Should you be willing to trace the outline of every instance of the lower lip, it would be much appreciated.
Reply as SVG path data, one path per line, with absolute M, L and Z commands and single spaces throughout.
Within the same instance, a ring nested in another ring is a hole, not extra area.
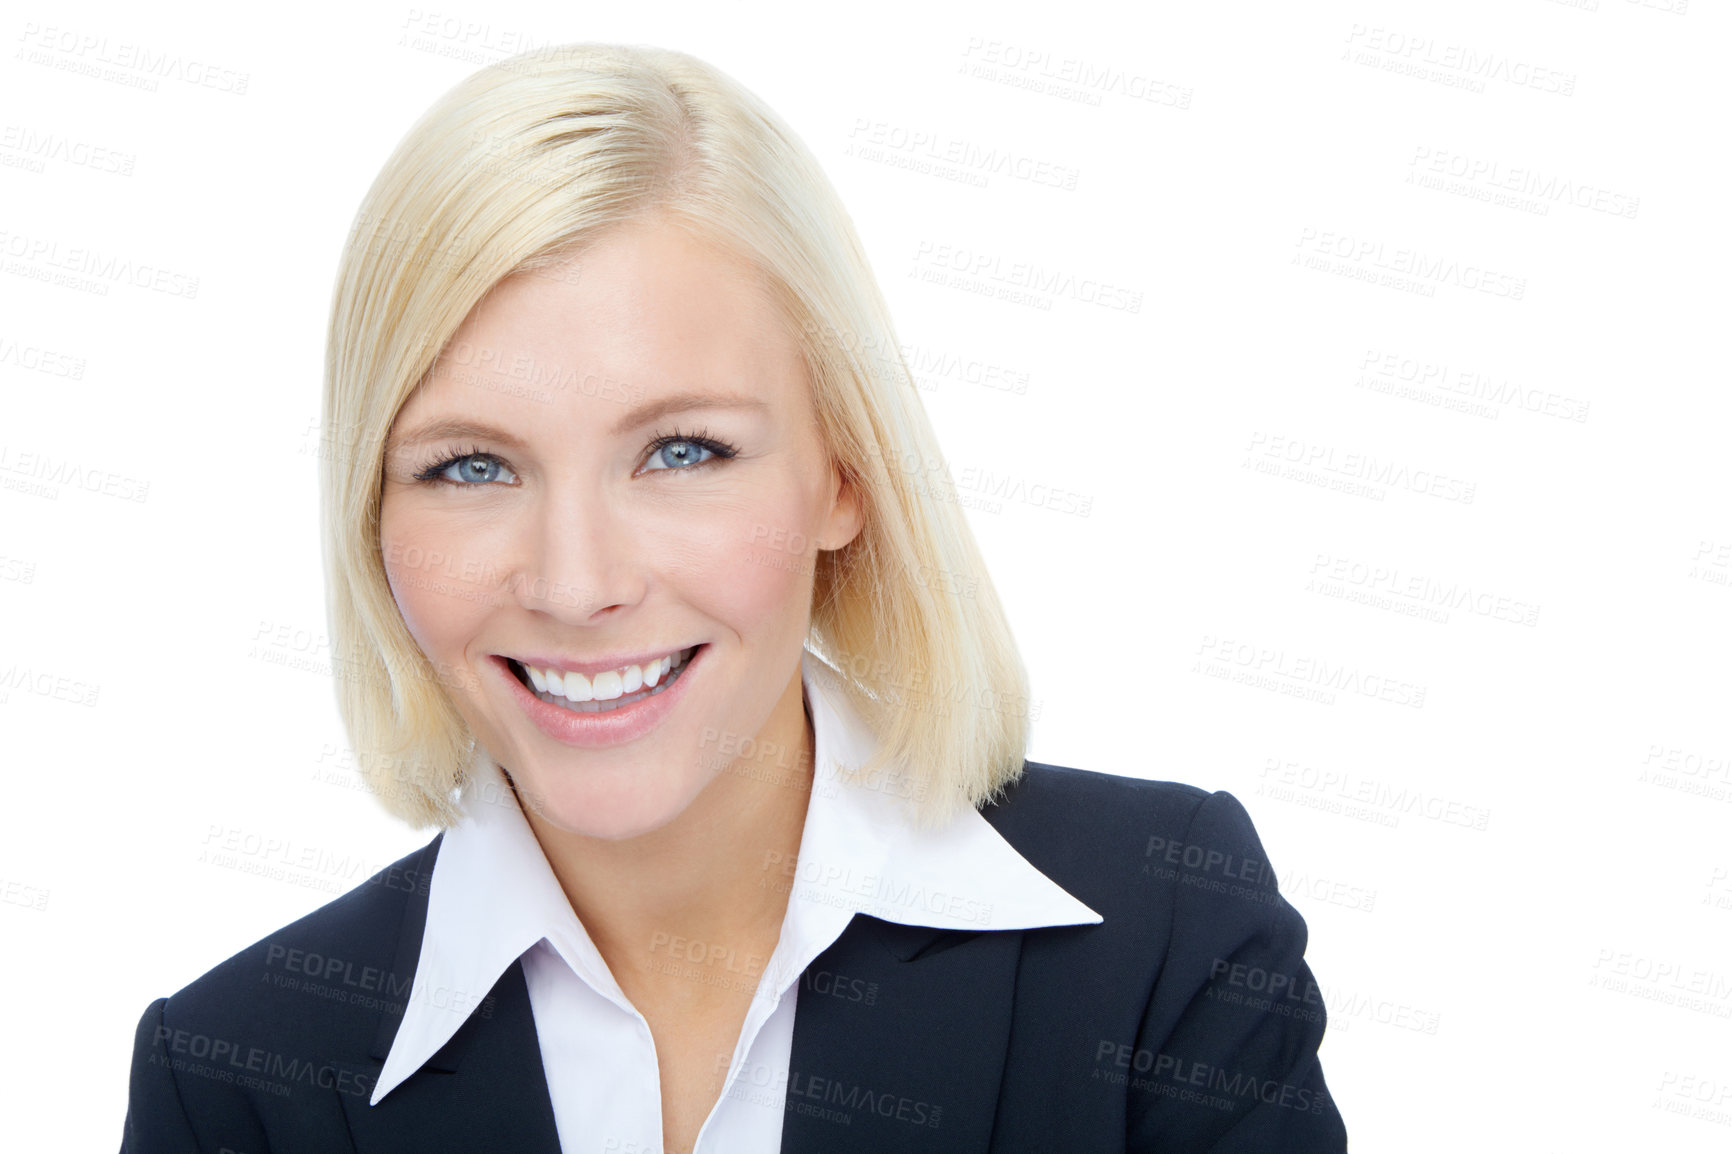
M 605 748 L 629 743 L 652 731 L 680 701 L 693 674 L 693 667 L 701 663 L 707 651 L 707 644 L 701 646 L 687 661 L 678 678 L 664 691 L 607 712 L 579 713 L 542 701 L 519 681 L 506 658 L 495 656 L 492 660 L 523 710 L 544 734 L 566 745 L 588 748 Z

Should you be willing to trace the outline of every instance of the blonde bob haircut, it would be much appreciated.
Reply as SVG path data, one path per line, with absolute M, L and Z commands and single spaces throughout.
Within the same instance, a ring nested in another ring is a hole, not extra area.
M 385 442 L 395 417 L 472 309 L 504 277 L 556 267 L 613 226 L 649 213 L 746 258 L 765 277 L 802 352 L 826 453 L 863 504 L 863 529 L 845 548 L 817 553 L 808 649 L 830 669 L 880 741 L 867 765 L 842 769 L 845 777 L 893 784 L 928 827 L 992 800 L 1022 772 L 1028 725 L 1027 677 L 1006 618 L 963 516 L 882 297 L 850 218 L 814 156 L 770 108 L 728 76 L 688 54 L 642 46 L 577 44 L 526 53 L 471 74 L 432 106 L 399 144 L 367 193 L 340 259 L 329 329 L 323 404 L 322 532 L 338 702 L 364 782 L 389 811 L 416 828 L 454 824 L 474 749 L 474 738 L 444 689 L 466 671 L 434 668 L 408 631 L 388 585 L 381 553 L 380 510 Z

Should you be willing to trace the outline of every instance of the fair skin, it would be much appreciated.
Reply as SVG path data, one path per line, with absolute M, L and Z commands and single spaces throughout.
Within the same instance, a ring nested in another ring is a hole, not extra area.
M 408 629 L 434 666 L 460 672 L 445 683 L 457 709 L 514 783 L 530 825 L 578 917 L 651 1032 L 660 1069 L 664 1150 L 689 1151 L 716 1101 L 753 994 L 751 981 L 697 981 L 669 962 L 666 943 L 675 936 L 728 949 L 735 958 L 768 959 L 779 936 L 788 894 L 762 883 L 764 862 L 797 856 L 809 794 L 725 757 L 746 737 L 793 752 L 795 765 L 810 766 L 812 739 L 803 704 L 799 659 L 809 628 L 815 550 L 843 547 L 862 527 L 859 502 L 826 459 L 803 362 L 772 298 L 749 265 L 653 216 L 614 227 L 557 270 L 506 279 L 466 319 L 441 362 L 398 413 L 387 445 L 379 537 L 389 580 Z M 536 723 L 509 658 L 544 657 L 583 663 L 701 646 L 651 727 L 622 739 L 562 739 Z M 488 428 L 457 434 L 433 426 L 453 421 Z

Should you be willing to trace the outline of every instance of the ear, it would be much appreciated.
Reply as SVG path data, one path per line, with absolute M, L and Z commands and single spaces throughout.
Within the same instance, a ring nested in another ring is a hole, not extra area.
M 840 469 L 831 464 L 829 471 L 830 481 L 830 500 L 819 537 L 822 550 L 838 550 L 852 542 L 862 529 L 864 521 L 863 505 L 857 488 L 843 477 Z

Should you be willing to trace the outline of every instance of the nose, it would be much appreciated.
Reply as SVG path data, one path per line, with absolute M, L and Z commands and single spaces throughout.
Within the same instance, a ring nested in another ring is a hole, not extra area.
M 646 558 L 632 521 L 615 502 L 593 491 L 579 493 L 570 491 L 547 495 L 520 529 L 528 537 L 517 552 L 525 563 L 512 576 L 514 595 L 521 606 L 573 625 L 585 625 L 642 600 L 647 589 Z

